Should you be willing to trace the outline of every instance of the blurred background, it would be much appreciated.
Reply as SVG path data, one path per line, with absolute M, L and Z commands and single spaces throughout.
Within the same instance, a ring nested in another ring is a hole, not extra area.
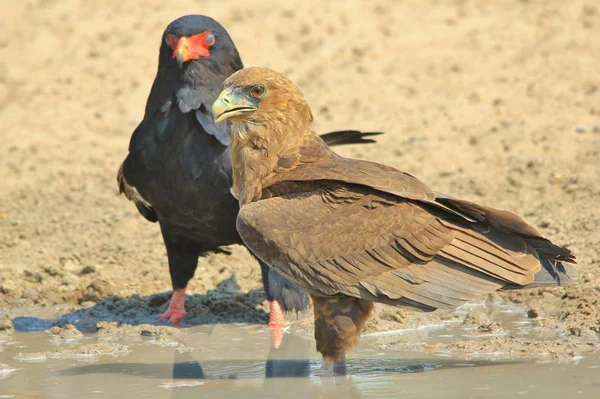
M 376 145 L 341 149 L 342 154 L 383 162 L 415 175 L 438 191 L 518 213 L 557 243 L 568 245 L 577 255 L 583 283 L 573 288 L 513 294 L 510 298 L 552 318 L 567 309 L 560 322 L 570 334 L 587 336 L 600 326 L 599 314 L 600 210 L 600 4 L 593 0 L 553 1 L 413 1 L 306 0 L 299 2 L 222 0 L 218 1 L 41 0 L 37 1 L 3 1 L 0 36 L 0 290 L 3 312 L 13 316 L 33 307 L 61 305 L 71 309 L 94 305 L 112 295 L 156 314 L 166 305 L 166 293 L 157 300 L 135 298 L 170 290 L 166 258 L 157 225 L 148 224 L 116 189 L 116 172 L 127 151 L 130 135 L 143 115 L 143 108 L 156 71 L 161 34 L 170 21 L 184 14 L 197 13 L 212 16 L 230 32 L 246 66 L 266 66 L 285 73 L 302 88 L 313 109 L 318 132 L 349 128 L 387 132 Z M 204 295 L 201 302 L 188 301 L 191 320 L 202 322 L 226 320 L 264 322 L 259 268 L 242 247 L 231 247 L 231 255 L 221 254 L 202 259 L 188 292 Z M 222 302 L 231 296 L 259 304 L 255 314 Z M 397 328 L 408 319 L 390 316 L 390 324 L 371 324 L 372 329 Z

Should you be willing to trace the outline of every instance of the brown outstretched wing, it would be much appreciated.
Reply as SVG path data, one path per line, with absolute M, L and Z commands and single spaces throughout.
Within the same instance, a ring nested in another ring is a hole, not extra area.
M 424 203 L 380 192 L 368 187 L 343 183 L 337 182 L 322 182 L 320 188 L 315 182 L 293 183 L 295 192 L 254 202 L 242 207 L 237 220 L 237 228 L 244 241 L 254 254 L 315 295 L 333 295 L 342 294 L 364 299 L 425 310 L 455 307 L 473 298 L 496 290 L 507 284 L 522 286 L 532 282 L 541 265 L 536 251 L 520 236 L 503 232 L 483 222 L 476 223 L 483 228 L 473 229 L 456 215 L 431 207 Z M 400 191 L 405 180 L 401 179 L 394 191 Z M 301 193 L 301 185 L 306 183 L 310 191 Z M 371 186 L 382 186 L 375 178 Z M 268 189 L 277 193 L 277 185 Z M 384 182 L 387 186 L 394 187 L 392 183 Z

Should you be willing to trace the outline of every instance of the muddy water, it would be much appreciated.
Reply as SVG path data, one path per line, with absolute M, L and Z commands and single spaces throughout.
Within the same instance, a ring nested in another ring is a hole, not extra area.
M 503 330 L 475 336 L 469 327 L 456 323 L 444 323 L 411 330 L 396 331 L 367 335 L 350 355 L 346 375 L 335 375 L 321 368 L 320 358 L 309 335 L 292 329 L 285 333 L 282 345 L 277 349 L 273 349 L 271 331 L 259 325 L 218 325 L 193 327 L 180 330 L 151 326 L 128 330 L 119 328 L 103 333 L 80 335 L 77 331 L 63 330 L 57 335 L 39 331 L 0 336 L 0 398 L 230 398 L 395 398 L 400 397 L 423 398 L 509 398 L 518 397 L 541 398 L 600 398 L 600 354 L 588 354 L 560 364 L 552 361 L 516 359 L 501 352 L 479 353 L 459 353 L 443 351 L 428 353 L 406 350 L 415 342 L 441 343 L 458 338 L 484 340 L 507 333 Z M 502 324 L 515 326 L 511 334 L 530 335 L 536 334 L 521 315 L 508 311 L 499 313 Z

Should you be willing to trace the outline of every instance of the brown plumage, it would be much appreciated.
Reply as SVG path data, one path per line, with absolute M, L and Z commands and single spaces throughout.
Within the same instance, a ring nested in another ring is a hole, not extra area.
M 497 290 L 569 284 L 575 271 L 561 261 L 574 262 L 575 257 L 568 249 L 556 246 L 516 215 L 436 193 L 416 178 L 391 167 L 371 162 L 344 158 L 331 151 L 311 128 L 312 114 L 300 90 L 281 74 L 264 68 L 248 68 L 233 74 L 225 83 L 225 89 L 212 107 L 217 121 L 228 119 L 232 122 L 233 191 L 241 206 L 237 221 L 238 232 L 253 253 L 311 294 L 315 305 L 315 336 L 318 349 L 326 359 L 342 362 L 345 353 L 355 342 L 375 302 L 424 311 L 454 307 Z

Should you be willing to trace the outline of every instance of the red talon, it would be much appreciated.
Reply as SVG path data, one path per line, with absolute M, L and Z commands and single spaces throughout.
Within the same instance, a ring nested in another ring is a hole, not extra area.
M 175 325 L 181 328 L 181 321 L 187 314 L 185 310 L 185 288 L 184 288 L 174 290 L 171 299 L 169 306 L 166 312 L 163 313 L 158 317 L 162 319 L 167 319 L 170 323 Z

